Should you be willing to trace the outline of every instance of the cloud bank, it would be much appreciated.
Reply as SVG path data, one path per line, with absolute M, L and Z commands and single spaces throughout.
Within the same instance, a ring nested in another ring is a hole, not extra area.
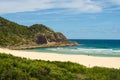
M 120 5 L 120 0 L 0 0 L 0 14 L 14 13 L 21 12 L 37 11 L 52 9 L 61 9 L 65 10 L 62 12 L 78 13 L 94 13 L 101 12 L 105 9 L 103 8 L 106 8 L 106 5 L 102 3 L 106 3 L 108 2 L 112 4 Z
M 95 4 L 96 3 L 91 0 L 0 0 L 0 14 L 11 13 L 21 12 L 34 11 L 40 10 L 55 9 L 65 9 L 66 11 L 77 12 L 75 13 L 80 13 L 85 12 L 83 13 L 94 12 L 99 12 L 103 9 L 101 7 Z

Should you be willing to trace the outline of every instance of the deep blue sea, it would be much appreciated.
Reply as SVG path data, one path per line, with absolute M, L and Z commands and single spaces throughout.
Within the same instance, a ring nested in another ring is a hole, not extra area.
M 44 52 L 48 52 L 62 54 L 66 54 L 70 55 L 73 54 L 82 55 L 97 56 L 112 57 L 120 57 L 120 40 L 99 40 L 95 39 L 97 40 L 90 39 L 92 40 L 86 39 L 69 39 L 74 42 L 78 42 L 80 44 L 77 46 L 70 46 L 64 47 L 48 48 L 39 48 L 26 50 L 29 51 Z

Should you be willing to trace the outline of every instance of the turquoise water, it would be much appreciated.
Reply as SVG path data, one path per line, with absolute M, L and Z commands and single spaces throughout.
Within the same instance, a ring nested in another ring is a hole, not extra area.
M 93 40 L 77 39 L 71 39 L 71 41 L 77 42 L 80 44 L 77 46 L 72 46 L 64 47 L 48 48 L 39 48 L 26 50 L 29 51 L 43 52 L 47 52 L 51 53 L 49 52 L 53 53 L 64 54 L 72 55 L 71 54 L 83 55 L 96 56 L 112 57 L 120 57 L 120 40 Z

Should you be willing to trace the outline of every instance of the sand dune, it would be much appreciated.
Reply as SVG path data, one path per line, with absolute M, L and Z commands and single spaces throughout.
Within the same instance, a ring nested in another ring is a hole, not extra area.
M 69 61 L 77 63 L 84 65 L 88 67 L 92 67 L 97 66 L 103 67 L 116 68 L 120 68 L 120 58 L 118 57 L 119 58 L 113 57 L 95 57 L 91 56 L 79 55 L 70 55 L 60 54 L 50 53 L 36 52 L 29 52 L 17 50 L 12 50 L 0 48 L 0 52 L 2 53 L 11 54 L 15 56 L 23 57 L 33 59 L 50 60 L 48 61 Z

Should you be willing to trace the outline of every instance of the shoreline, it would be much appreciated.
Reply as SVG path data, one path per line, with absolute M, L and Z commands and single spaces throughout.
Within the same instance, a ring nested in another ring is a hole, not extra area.
M 92 56 L 88 55 L 90 56 L 84 55 L 71 55 L 61 54 L 53 53 L 37 52 L 31 52 L 16 50 L 12 50 L 4 48 L 0 48 L 0 53 L 10 54 L 14 56 L 27 58 L 29 59 L 36 60 L 34 59 L 49 61 L 47 60 L 52 61 L 57 61 L 66 62 L 68 61 L 84 65 L 84 66 L 91 67 L 97 66 L 102 67 L 112 68 L 116 68 L 119 69 L 120 67 L 120 58 L 116 57 L 100 57 Z
M 21 45 L 17 46 L 19 45 L 15 46 L 8 46 L 4 48 L 7 48 L 13 50 L 20 50 L 31 49 L 40 48 L 53 47 L 58 47 L 71 46 L 75 46 L 79 44 L 76 42 L 72 42 L 68 41 L 66 42 L 50 42 L 46 44 L 41 44 L 41 45 L 34 43 Z M 32 44 L 32 45 L 31 46 L 31 44 Z M 2 47 L 1 46 L 1 48 L 2 48 Z

